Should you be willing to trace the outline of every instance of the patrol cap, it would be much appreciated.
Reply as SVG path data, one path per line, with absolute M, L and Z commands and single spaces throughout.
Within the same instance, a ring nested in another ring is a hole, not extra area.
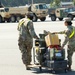
M 71 18 L 67 17 L 69 18 L 65 18 L 65 23 L 66 21 L 69 26 L 72 25 Z
M 28 13 L 27 15 L 27 19 L 28 17 L 31 21 L 33 18 L 33 13 Z

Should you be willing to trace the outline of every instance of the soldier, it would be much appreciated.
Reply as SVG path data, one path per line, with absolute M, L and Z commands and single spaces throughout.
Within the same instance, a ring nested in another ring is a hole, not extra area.
M 19 38 L 18 43 L 20 51 L 21 49 L 22 56 L 22 60 L 23 62 L 26 66 L 26 70 L 30 70 L 30 67 L 27 66 L 30 65 L 31 59 L 31 51 L 33 44 L 33 38 L 38 39 L 38 37 L 35 32 L 34 30 L 33 23 L 31 20 L 33 19 L 33 14 L 29 14 L 28 13 L 27 18 L 24 18 L 19 21 L 18 28 L 19 34 Z
M 68 69 L 70 72 L 72 63 L 72 57 L 75 50 L 75 27 L 73 26 L 72 25 L 71 19 L 70 18 L 66 18 L 64 23 L 65 25 L 66 27 L 67 25 L 67 30 L 59 32 L 54 32 L 57 34 L 65 34 L 65 39 L 62 45 L 62 49 L 68 42 L 67 48 L 67 52 L 68 64 Z

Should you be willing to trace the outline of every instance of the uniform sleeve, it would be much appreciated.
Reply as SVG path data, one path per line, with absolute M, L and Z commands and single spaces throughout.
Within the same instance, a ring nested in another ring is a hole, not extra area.
M 66 36 L 65 35 L 65 39 L 62 45 L 63 48 L 67 43 L 69 40 L 70 39 Z
M 69 30 L 65 31 L 65 39 L 62 45 L 63 48 L 67 43 L 69 40 L 68 34 L 71 32 L 67 31 Z
M 32 37 L 37 39 L 38 37 L 35 32 L 33 25 L 33 22 L 29 21 L 31 22 L 28 22 L 28 28 L 30 33 Z
M 57 32 L 57 34 L 65 34 L 67 32 L 65 31 L 59 31 L 61 32 Z
M 21 19 L 18 24 L 17 29 L 19 32 L 20 30 L 21 25 L 25 22 L 23 21 L 25 20 Z

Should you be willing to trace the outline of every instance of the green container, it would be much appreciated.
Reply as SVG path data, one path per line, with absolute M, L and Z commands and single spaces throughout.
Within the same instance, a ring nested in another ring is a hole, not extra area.
M 64 49 L 62 50 L 56 50 L 55 48 L 51 48 L 50 51 L 50 60 L 64 60 L 65 58 L 65 50 Z

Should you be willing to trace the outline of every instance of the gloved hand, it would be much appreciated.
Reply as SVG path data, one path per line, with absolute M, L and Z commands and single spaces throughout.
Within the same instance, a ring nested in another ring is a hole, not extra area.
M 44 30 L 44 32 L 43 30 L 44 34 L 48 34 L 48 31 Z

